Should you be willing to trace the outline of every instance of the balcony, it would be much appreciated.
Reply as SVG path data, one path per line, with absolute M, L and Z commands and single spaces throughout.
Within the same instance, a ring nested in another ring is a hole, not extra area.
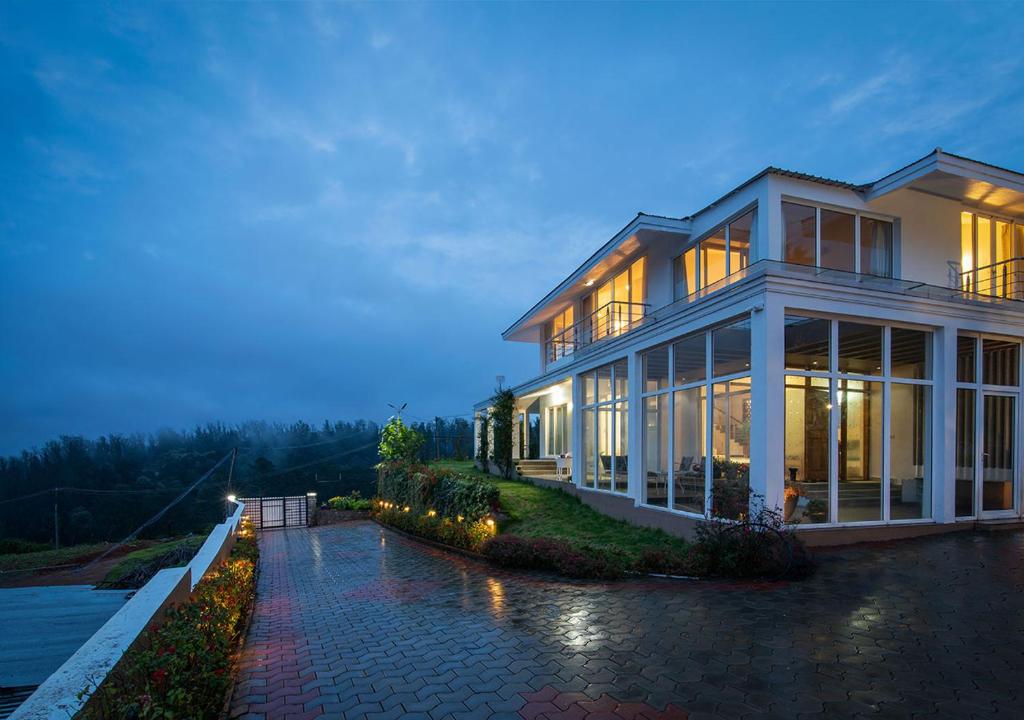
M 642 323 L 647 316 L 648 304 L 614 301 L 606 304 L 546 341 L 545 354 L 548 363 L 576 353 L 604 339 L 622 335 Z
M 961 289 L 965 292 L 992 297 L 1015 300 L 1024 300 L 1024 257 L 1016 257 L 970 270 L 962 271 L 959 267 L 957 270 Z

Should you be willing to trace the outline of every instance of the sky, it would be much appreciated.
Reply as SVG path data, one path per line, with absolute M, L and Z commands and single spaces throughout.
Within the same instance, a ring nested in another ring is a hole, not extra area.
M 502 341 L 499 334 L 640 211 L 675 216 L 689 215 L 769 164 L 856 182 L 871 181 L 939 147 L 1009 168 L 1024 169 L 1024 46 L 1006 24 L 1021 6 L 990 4 L 365 4 L 5 3 L 0 11 L 0 453 L 16 453 L 62 434 L 143 433 L 213 421 L 387 419 L 390 403 L 408 402 L 407 418 L 463 414 L 493 391 L 497 374 L 516 384 L 538 373 L 537 346 Z

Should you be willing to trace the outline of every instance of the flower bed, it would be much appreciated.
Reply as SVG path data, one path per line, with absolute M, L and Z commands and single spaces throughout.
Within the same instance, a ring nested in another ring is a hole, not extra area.
M 408 510 L 387 503 L 382 505 L 375 513 L 376 519 L 382 523 L 392 526 L 402 531 L 453 547 L 477 553 L 481 552 L 485 543 L 494 536 L 494 525 L 483 520 L 472 521 L 459 517 L 454 519 L 430 514 L 417 515 Z
M 152 626 L 125 655 L 98 689 L 82 691 L 83 696 L 92 694 L 80 716 L 91 719 L 178 718 L 220 717 L 231 680 L 231 659 L 238 646 L 254 600 L 258 545 L 251 529 L 243 528 L 230 557 L 198 584 L 192 600 L 169 610 L 164 624 Z

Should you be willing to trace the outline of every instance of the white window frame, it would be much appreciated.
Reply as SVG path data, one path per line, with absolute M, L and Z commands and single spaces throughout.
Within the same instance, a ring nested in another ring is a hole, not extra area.
M 580 488 L 585 490 L 605 493 L 621 497 L 627 496 L 629 492 L 628 476 L 625 490 L 615 490 L 618 449 L 618 437 L 616 405 L 625 402 L 627 418 L 630 410 L 629 400 L 628 358 L 621 358 L 590 369 L 577 375 L 574 382 L 579 382 L 584 395 L 580 410 L 581 449 L 587 446 L 581 441 L 584 433 L 586 413 L 594 410 L 594 424 L 592 441 L 595 452 L 593 460 L 593 485 L 587 485 L 586 466 L 588 459 L 581 451 L 580 471 Z M 610 435 L 612 442 L 610 468 L 610 489 L 599 488 L 600 468 L 600 458 L 599 445 L 600 429 L 599 414 L 601 407 L 608 407 L 610 414 Z M 610 400 L 599 400 L 599 382 L 596 373 L 606 367 L 610 369 Z M 626 364 L 627 374 L 625 384 L 626 392 L 623 396 L 616 395 L 617 375 L 616 364 Z M 587 375 L 593 376 L 594 386 L 594 402 L 587 403 L 585 399 L 585 379 Z M 628 445 L 626 451 L 630 452 Z
M 701 234 L 696 240 L 688 242 L 680 253 L 674 256 L 672 260 L 673 284 L 673 301 L 677 301 L 703 290 L 708 286 L 703 283 L 703 264 L 701 260 L 700 246 L 703 241 L 711 237 L 721 230 L 725 231 L 726 278 L 744 268 L 738 269 L 734 271 L 731 267 L 731 224 L 747 214 L 753 212 L 747 268 L 755 261 L 755 250 L 757 242 L 757 225 L 759 221 L 758 203 L 754 202 L 705 233 Z M 677 264 L 681 263 L 684 256 L 690 249 L 694 249 L 695 265 L 694 271 L 697 288 L 683 296 L 676 296 L 676 288 L 675 275 Z
M 827 320 L 830 324 L 829 371 L 788 369 L 783 358 L 783 377 L 809 377 L 827 379 L 829 383 L 829 508 L 827 521 L 820 523 L 786 523 L 790 529 L 816 529 L 836 527 L 930 524 L 935 522 L 936 488 L 934 473 L 937 430 L 934 423 L 936 359 L 939 347 L 936 329 L 895 322 L 875 322 L 869 319 L 842 317 L 787 307 L 785 315 Z M 883 383 L 881 515 L 881 520 L 839 521 L 839 498 L 838 435 L 840 416 L 838 397 L 840 380 Z M 926 428 L 924 435 L 928 444 L 924 460 L 925 474 L 929 487 L 929 506 L 925 517 L 893 520 L 891 516 L 891 422 L 892 388 L 894 384 L 927 386 L 931 388 Z M 873 326 L 882 328 L 882 370 L 878 376 L 839 372 L 838 326 L 840 321 Z M 929 334 L 931 358 L 930 377 L 926 379 L 898 378 L 891 375 L 891 332 L 894 327 L 924 332 Z M 783 335 L 781 351 L 785 356 L 785 339 Z M 786 477 L 785 461 L 780 471 Z
M 780 202 L 800 205 L 815 210 L 815 267 L 824 270 L 835 270 L 831 268 L 826 268 L 821 265 L 821 215 L 822 209 L 854 216 L 855 248 L 855 274 L 863 274 L 861 264 L 862 257 L 861 246 L 861 217 L 889 223 L 892 227 L 889 263 L 891 273 L 888 279 L 898 279 L 895 260 L 897 244 L 898 218 L 877 213 L 783 195 Z M 786 227 L 784 214 L 780 203 L 780 233 L 782 253 L 781 261 L 785 262 L 786 248 Z

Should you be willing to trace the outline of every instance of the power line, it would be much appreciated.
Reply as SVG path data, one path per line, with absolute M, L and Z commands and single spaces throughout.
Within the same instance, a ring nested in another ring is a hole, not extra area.
M 263 479 L 274 477 L 290 472 L 314 466 L 328 461 L 364 450 L 378 445 L 376 440 L 362 446 L 324 457 L 313 461 L 298 465 L 273 471 L 260 477 Z

